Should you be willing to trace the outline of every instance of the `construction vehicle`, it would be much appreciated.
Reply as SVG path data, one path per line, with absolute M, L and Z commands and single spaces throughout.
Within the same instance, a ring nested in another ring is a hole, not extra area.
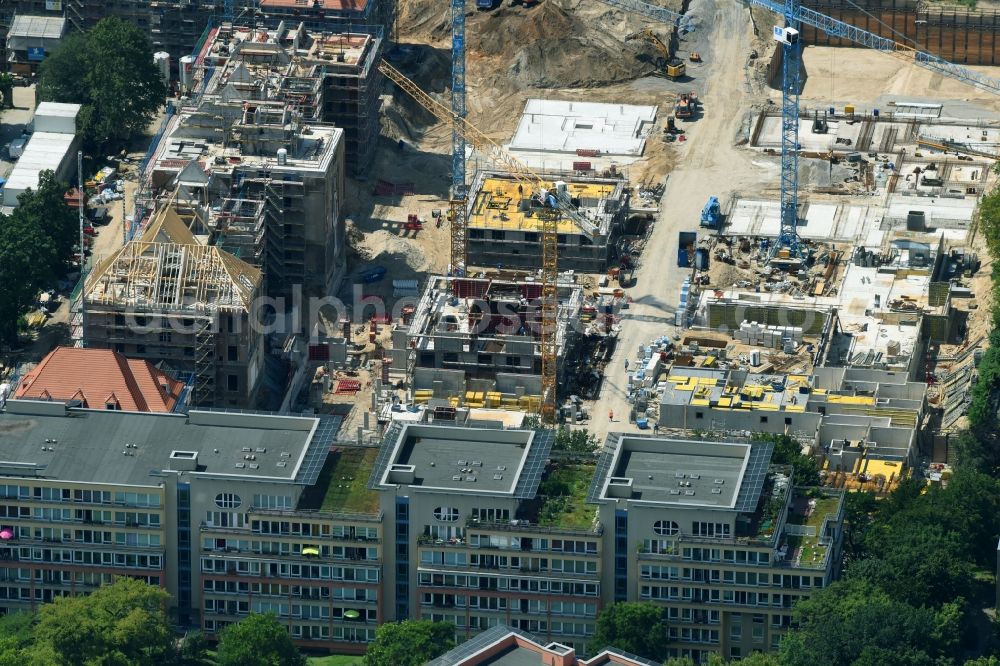
M 660 54 L 661 57 L 657 67 L 662 67 L 666 77 L 672 80 L 677 80 L 685 76 L 686 68 L 684 61 L 672 56 L 668 47 L 652 31 L 647 29 L 627 36 L 624 41 L 630 41 L 642 39 L 652 44 Z
M 720 203 L 717 197 L 711 196 L 701 212 L 700 225 L 703 228 L 717 229 L 721 221 L 721 208 Z
M 679 97 L 675 105 L 675 117 L 679 119 L 684 119 L 693 118 L 697 112 L 698 104 L 698 97 L 694 92 L 682 93 Z
M 540 198 L 546 204 L 536 214 L 541 224 L 542 265 L 540 273 L 541 295 L 541 322 L 539 339 L 541 354 L 541 417 L 544 422 L 553 423 L 556 417 L 557 367 L 557 337 L 558 227 L 560 219 L 567 219 L 573 222 L 584 236 L 592 241 L 599 235 L 597 224 L 583 217 L 570 203 L 569 198 L 555 190 L 532 170 L 460 115 L 438 102 L 386 61 L 382 59 L 378 70 L 439 120 L 448 124 L 462 139 Z M 465 266 L 466 256 L 455 257 L 456 238 L 466 239 L 465 201 L 453 206 L 449 218 L 452 222 L 452 264 Z
M 690 52 L 689 57 L 690 62 L 700 63 L 702 62 L 702 58 L 698 52 Z
M 678 267 L 686 268 L 691 266 L 691 259 L 694 252 L 694 247 L 697 240 L 697 232 L 679 232 L 678 258 L 677 263 Z

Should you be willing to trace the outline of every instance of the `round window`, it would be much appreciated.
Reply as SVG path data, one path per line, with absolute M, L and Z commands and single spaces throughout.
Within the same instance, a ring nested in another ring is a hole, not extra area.
M 458 520 L 459 516 L 459 509 L 452 507 L 438 507 L 434 509 L 433 514 L 437 520 L 445 522 L 454 522 Z
M 218 507 L 224 509 L 231 509 L 240 508 L 242 501 L 239 495 L 232 493 L 218 493 L 215 498 L 215 502 Z
M 653 526 L 653 530 L 657 535 L 666 536 L 673 536 L 679 534 L 680 530 L 676 522 L 660 520 L 655 522 Z

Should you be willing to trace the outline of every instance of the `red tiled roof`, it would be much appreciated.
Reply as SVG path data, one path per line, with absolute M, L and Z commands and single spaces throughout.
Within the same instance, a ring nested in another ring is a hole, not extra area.
M 103 409 L 109 401 L 116 402 L 123 411 L 171 412 L 176 404 L 184 385 L 143 360 L 131 359 L 111 350 L 67 347 L 57 347 L 23 378 L 15 391 L 13 398 L 54 400 L 61 401 L 82 400 L 87 408 Z M 168 386 L 166 394 L 161 388 L 161 384 Z

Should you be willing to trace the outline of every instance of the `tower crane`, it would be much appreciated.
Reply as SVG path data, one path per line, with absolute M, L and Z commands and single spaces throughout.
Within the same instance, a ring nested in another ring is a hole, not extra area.
M 597 226 L 574 209 L 568 200 L 555 191 L 548 202 L 556 204 L 537 212 L 541 223 L 542 260 L 541 277 L 541 319 L 540 342 L 542 361 L 541 386 L 541 415 L 544 422 L 554 422 L 556 410 L 557 376 L 557 237 L 559 220 L 565 217 L 574 222 L 591 241 L 599 232 Z M 433 98 L 383 59 L 379 65 L 379 71 L 439 120 L 445 123 L 466 142 L 519 182 L 538 193 L 548 188 L 548 184 L 540 176 L 473 125 L 467 120 Z M 463 208 L 453 219 L 452 234 L 466 238 L 464 203 Z M 457 261 L 453 254 L 452 262 Z
M 801 45 L 797 28 L 803 24 L 819 29 L 833 37 L 847 39 L 856 43 L 897 57 L 942 75 L 957 79 L 984 90 L 1000 94 L 1000 80 L 950 62 L 932 54 L 875 34 L 801 6 L 799 0 L 785 0 L 784 4 L 772 0 L 745 0 L 749 4 L 769 10 L 783 17 L 784 25 L 774 27 L 774 38 L 783 48 L 781 160 L 781 221 L 779 237 L 772 251 L 781 247 L 788 248 L 792 255 L 798 255 L 797 213 L 798 205 L 798 156 L 799 102 L 798 98 L 801 64 Z

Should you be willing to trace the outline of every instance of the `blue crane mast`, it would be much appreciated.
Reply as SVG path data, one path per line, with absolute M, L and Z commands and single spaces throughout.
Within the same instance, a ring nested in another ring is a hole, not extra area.
M 452 31 L 452 89 L 451 110 L 454 117 L 463 119 L 467 116 L 466 101 L 466 79 L 465 0 L 452 0 L 451 5 Z M 452 134 L 452 198 L 459 200 L 466 199 L 466 143 L 464 137 L 454 124 Z

